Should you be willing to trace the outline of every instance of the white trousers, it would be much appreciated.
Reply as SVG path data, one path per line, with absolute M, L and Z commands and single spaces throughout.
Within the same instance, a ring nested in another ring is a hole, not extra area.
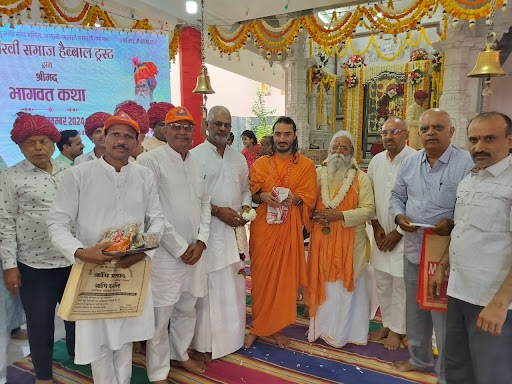
M 7 381 L 6 377 L 7 371 L 7 351 L 10 340 L 10 332 L 6 332 L 4 333 L 0 333 L 0 384 L 5 384 Z
M 196 311 L 195 306 L 197 301 L 196 297 L 187 292 L 183 292 L 181 295 L 179 300 L 174 304 L 174 308 L 171 316 L 170 329 L 170 351 L 172 360 L 183 361 L 187 361 L 189 358 L 187 351 L 191 344 L 195 329 L 196 321 Z
M 132 373 L 132 342 L 123 344 L 119 350 L 111 350 L 105 346 L 101 346 L 100 355 L 99 359 L 92 362 L 91 366 L 94 384 L 130 384 Z
M 170 371 L 170 357 L 171 359 L 169 333 L 168 327 L 173 311 L 174 305 L 161 307 L 154 307 L 155 315 L 155 333 L 153 338 L 147 341 L 146 359 L 147 369 L 148 381 L 153 382 L 167 379 Z
M 406 301 L 405 282 L 404 277 L 397 277 L 382 271 L 375 269 L 374 271 L 380 305 L 383 326 L 400 335 L 405 335 L 406 331 L 406 324 L 405 305 Z

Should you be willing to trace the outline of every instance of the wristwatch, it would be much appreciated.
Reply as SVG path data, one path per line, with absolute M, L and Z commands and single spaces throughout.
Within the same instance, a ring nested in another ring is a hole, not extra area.
M 303 200 L 299 197 L 299 199 L 295 205 L 297 206 L 301 206 L 303 204 Z

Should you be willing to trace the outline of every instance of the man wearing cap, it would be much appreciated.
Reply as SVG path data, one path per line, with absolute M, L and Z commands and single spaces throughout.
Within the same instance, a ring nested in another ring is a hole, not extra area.
M 174 108 L 173 104 L 164 102 L 152 102 L 147 113 L 149 118 L 151 128 L 153 132 L 153 136 L 150 138 L 142 142 L 142 145 L 146 151 L 150 151 L 166 144 L 166 138 L 164 132 L 165 122 L 165 118 L 167 114 L 170 110 Z
M 11 134 L 11 138 L 20 148 L 26 159 L 0 173 L 0 231 L 2 238 L 0 249 L 5 286 L 12 295 L 20 295 L 26 315 L 30 349 L 35 372 L 37 384 L 52 384 L 52 357 L 53 351 L 55 307 L 60 302 L 70 271 L 72 262 L 59 253 L 51 244 L 45 221 L 49 213 L 54 196 L 60 185 L 68 165 L 50 158 L 54 151 L 54 144 L 60 140 L 60 134 L 56 127 L 43 116 L 20 112 L 15 120 Z M 74 356 L 74 323 L 65 322 L 68 355 Z
M 142 144 L 144 140 L 146 135 L 149 131 L 150 125 L 150 121 L 147 113 L 145 109 L 134 101 L 126 100 L 117 105 L 114 112 L 115 115 L 119 114 L 121 111 L 125 113 L 131 117 L 138 125 L 140 132 L 138 138 L 137 144 L 131 155 L 130 161 L 136 160 L 139 155 L 146 151 Z
M 419 90 L 414 93 L 414 103 L 408 106 L 406 110 L 406 121 L 408 125 L 409 129 L 409 146 L 414 149 L 418 150 L 424 148 L 420 138 L 418 129 L 419 123 L 419 118 L 424 111 L 423 105 L 428 98 L 428 92 L 421 90 Z
M 139 62 L 139 58 L 137 56 L 131 59 L 134 66 L 135 95 L 135 102 L 140 105 L 146 110 L 150 109 L 150 104 L 153 100 L 153 92 L 157 84 L 156 79 L 156 75 L 158 74 L 158 70 L 155 64 L 151 62 Z
M 95 112 L 88 117 L 85 122 L 84 126 L 85 132 L 87 136 L 95 146 L 91 151 L 83 154 L 75 158 L 74 165 L 80 164 L 84 162 L 97 159 L 101 157 L 105 151 L 105 147 L 103 133 L 103 127 L 104 123 L 111 115 L 105 112 Z
M 169 361 L 171 357 L 179 365 L 193 372 L 202 373 L 206 368 L 205 364 L 189 358 L 187 352 L 194 334 L 196 321 L 195 306 L 197 298 L 205 296 L 207 291 L 203 253 L 209 236 L 211 215 L 210 198 L 207 192 L 204 170 L 189 151 L 194 135 L 194 127 L 196 123 L 188 110 L 183 107 L 177 107 L 170 110 L 165 117 L 165 126 L 163 130 L 167 144 L 144 154 L 138 159 L 139 163 L 151 169 L 158 187 L 161 206 L 165 217 L 182 237 L 182 245 L 157 249 L 153 258 L 152 283 L 155 312 L 155 335 L 147 344 L 147 369 L 150 382 L 158 384 L 164 384 L 170 369 Z M 169 342 L 168 325 L 171 318 L 171 334 L 172 356 Z
M 115 257 L 103 255 L 102 250 L 115 243 L 104 243 L 98 244 L 100 236 L 105 230 L 122 227 L 135 223 L 141 223 L 141 231 L 160 234 L 164 231 L 165 220 L 161 211 L 156 187 L 153 176 L 147 168 L 128 160 L 137 143 L 139 128 L 136 122 L 123 111 L 105 121 L 104 132 L 106 150 L 102 158 L 73 167 L 66 173 L 47 220 L 49 236 L 52 242 L 70 263 L 85 261 L 100 264 L 112 261 Z M 91 364 L 94 383 L 130 384 L 132 369 L 132 342 L 152 338 L 154 331 L 154 316 L 152 295 L 149 287 L 142 315 L 136 317 L 77 321 L 76 334 L 77 338 L 75 364 Z M 122 268 L 127 268 L 151 255 L 151 252 L 126 255 L 116 263 Z M 73 234 L 72 227 L 76 227 L 76 239 Z
M 57 146 L 60 152 L 59 156 L 55 159 L 64 162 L 70 165 L 74 165 L 74 160 L 83 153 L 84 146 L 77 130 L 65 130 L 60 132 L 62 138 L 57 142 Z
M 245 331 L 245 276 L 238 273 L 245 266 L 239 255 L 234 228 L 247 224 L 241 213 L 246 209 L 250 209 L 252 199 L 249 183 L 247 162 L 241 153 L 226 144 L 231 128 L 231 113 L 225 106 L 214 106 L 208 111 L 207 123 L 208 139 L 191 151 L 193 156 L 199 159 L 206 172 L 206 179 L 211 200 L 212 219 L 210 226 L 210 234 L 205 253 L 208 293 L 205 297 L 198 300 L 196 333 L 193 342 L 193 346 L 197 352 L 195 358 L 206 361 L 219 358 L 235 351 L 243 346 Z

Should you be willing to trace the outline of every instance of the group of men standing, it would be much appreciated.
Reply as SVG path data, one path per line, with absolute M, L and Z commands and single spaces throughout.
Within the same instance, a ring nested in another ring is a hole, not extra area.
M 6 317 L 5 329 L 14 329 L 24 321 L 18 296 L 20 292 L 27 319 L 27 327 L 37 384 L 52 383 L 52 354 L 55 305 L 60 302 L 72 263 L 89 262 L 100 264 L 114 261 L 122 269 L 148 258 L 153 258 L 151 282 L 142 315 L 130 318 L 76 321 L 66 323 L 66 341 L 69 356 L 78 364 L 91 364 L 94 380 L 98 383 L 129 383 L 131 375 L 132 341 L 147 340 L 148 377 L 152 383 L 166 383 L 171 361 L 195 372 L 204 372 L 208 361 L 242 348 L 245 330 L 245 279 L 238 272 L 242 266 L 233 227 L 245 225 L 241 212 L 252 204 L 245 157 L 225 144 L 232 124 L 229 110 L 220 106 L 210 109 L 207 125 L 210 140 L 189 152 L 196 124 L 187 109 L 160 102 L 157 110 L 143 116 L 133 102 L 120 103 L 113 115 L 99 112 L 86 119 L 86 132 L 95 145 L 93 150 L 77 158 L 73 167 L 51 158 L 55 145 L 62 136 L 47 119 L 41 116 L 20 113 L 10 134 L 27 159 L 0 174 L 2 199 L 7 202 L 0 209 L 2 232 L 1 255 L 5 281 L 1 283 L 2 315 Z M 118 258 L 103 254 L 102 250 L 113 243 L 98 243 L 100 235 L 106 229 L 122 227 L 133 222 L 141 223 L 142 232 L 158 233 L 161 237 L 159 249 Z M 142 151 L 135 162 L 131 158 L 141 141 L 141 124 L 161 128 L 163 143 L 148 151 Z M 192 343 L 197 352 L 195 359 L 188 359 L 187 350 Z M 2 338 L 0 357 L 4 358 L 8 341 Z M 4 383 L 6 363 L 3 358 L 0 378 Z M 226 307 L 226 298 L 233 304 Z M 224 327 L 228 321 L 233 327 Z
M 2 231 L 0 247 L 4 281 L 0 286 L 0 337 L 0 382 L 5 381 L 5 334 L 23 321 L 18 294 L 26 314 L 29 337 L 37 384 L 52 384 L 52 357 L 54 309 L 60 301 L 72 264 L 116 262 L 123 269 L 149 258 L 153 261 L 150 288 L 141 317 L 66 322 L 68 354 L 79 364 L 91 364 L 95 382 L 126 384 L 131 380 L 132 341 L 147 340 L 147 366 L 150 383 L 165 384 L 171 363 L 200 374 L 207 369 L 207 362 L 253 344 L 258 337 L 271 336 L 282 349 L 291 343 L 282 330 L 295 321 L 298 287 L 305 286 L 305 302 L 309 305 L 311 318 L 307 337 L 311 342 L 319 338 L 336 347 L 383 338 L 386 349 L 398 349 L 403 334 L 407 336 L 410 359 L 393 365 L 400 371 L 436 369 L 439 383 L 505 383 L 512 372 L 507 360 L 512 349 L 512 278 L 511 235 L 512 186 L 508 178 L 511 171 L 512 122 L 506 115 L 492 112 L 476 116 L 468 127 L 468 152 L 450 145 L 454 131 L 448 113 L 437 109 L 426 110 L 418 119 L 418 135 L 424 148 L 416 152 L 405 144 L 410 133 L 406 121 L 392 116 L 380 129 L 386 151 L 373 158 L 366 175 L 353 160 L 357 146 L 350 134 L 342 130 L 333 136 L 325 165 L 315 170 L 313 162 L 299 153 L 295 121 L 281 116 L 273 126 L 272 153 L 256 160 L 250 174 L 244 157 L 227 144 L 231 127 L 230 111 L 221 105 L 211 108 L 205 121 L 207 140 L 190 151 L 197 124 L 186 108 L 160 104 L 150 120 L 129 102 L 120 104 L 113 115 L 97 113 L 86 120 L 86 131 L 96 148 L 74 159 L 73 167 L 50 158 L 61 135 L 45 117 L 19 113 L 10 135 L 27 159 L 0 173 L 0 227 Z M 450 249 L 442 257 L 430 284 L 433 295 L 438 295 L 445 270 L 450 266 L 448 313 L 423 310 L 417 301 L 419 267 L 424 224 L 441 237 L 451 235 Z M 160 248 L 118 258 L 101 252 L 112 243 L 97 244 L 102 231 L 134 222 L 140 223 L 144 231 L 160 235 Z M 250 227 L 253 321 L 249 333 L 245 336 L 245 281 L 234 229 L 246 225 L 243 212 L 251 209 L 251 203 L 258 204 L 256 217 Z M 368 336 L 368 322 L 372 315 L 372 273 L 367 264 L 371 253 L 384 327 Z M 133 156 L 150 124 L 161 131 L 153 149 Z M 306 262 L 302 232 L 304 225 L 312 235 Z M 440 354 L 435 367 L 432 352 L 432 332 L 434 328 Z M 364 223 L 372 220 L 373 247 L 368 240 Z M 187 351 L 191 344 L 195 351 L 191 359 Z

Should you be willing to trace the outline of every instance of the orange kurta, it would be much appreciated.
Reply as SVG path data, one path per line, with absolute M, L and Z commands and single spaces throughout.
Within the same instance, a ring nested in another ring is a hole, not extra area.
M 266 336 L 274 334 L 294 322 L 296 318 L 296 302 L 299 285 L 305 286 L 307 281 L 306 265 L 302 233 L 303 217 L 309 217 L 316 201 L 317 179 L 314 165 L 311 160 L 297 153 L 294 161 L 292 156 L 282 160 L 278 155 L 261 157 L 255 162 L 251 171 L 251 191 L 253 195 L 259 191 L 266 192 L 277 186 L 289 188 L 293 194 L 299 196 L 303 201 L 302 207 L 290 206 L 285 223 L 279 224 L 270 224 L 266 223 L 267 203 L 260 204 L 257 209 L 257 217 L 251 224 L 250 246 L 252 289 L 252 314 L 253 320 L 251 333 L 258 336 Z
M 341 220 L 329 223 L 331 232 L 327 235 L 322 233 L 322 225 L 315 223 L 311 232 L 308 256 L 308 285 L 305 291 L 305 303 L 309 306 L 310 316 L 314 317 L 318 308 L 326 299 L 326 292 L 325 283 L 341 280 L 348 291 L 354 291 L 354 263 L 355 227 L 344 228 Z M 356 209 L 358 201 L 359 177 L 357 173 L 353 182 L 344 199 L 335 210 L 344 211 Z M 320 186 L 315 209 L 322 210 L 326 209 L 322 201 Z

